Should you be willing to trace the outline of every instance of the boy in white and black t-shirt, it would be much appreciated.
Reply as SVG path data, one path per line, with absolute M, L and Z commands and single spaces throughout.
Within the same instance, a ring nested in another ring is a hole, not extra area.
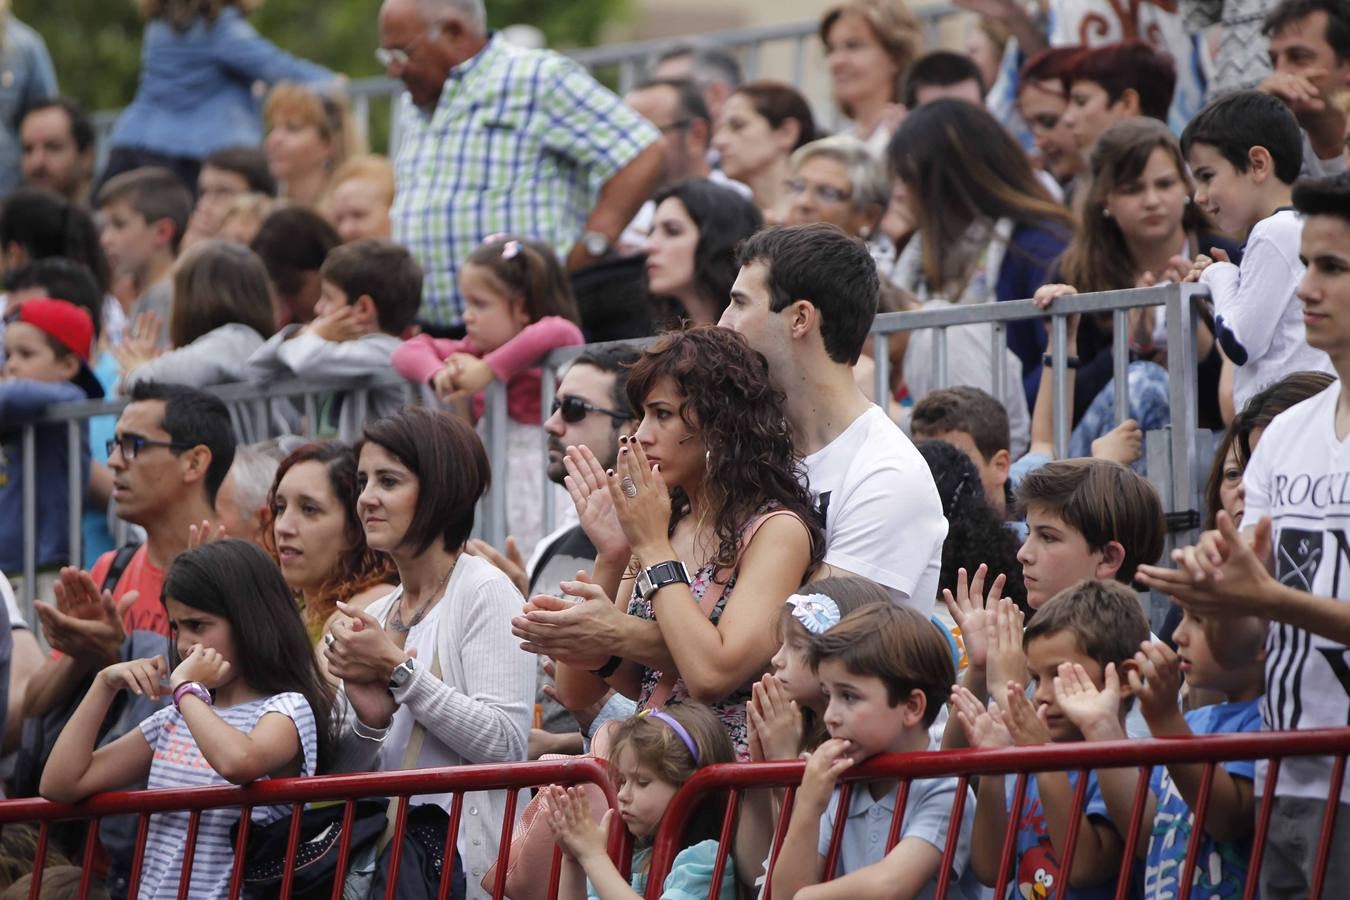
M 1345 727 L 1350 718 L 1350 485 L 1350 397 L 1341 388 L 1350 371 L 1350 174 L 1299 183 L 1293 193 L 1294 206 L 1304 218 L 1300 253 L 1308 268 L 1299 286 L 1309 344 L 1327 353 L 1341 381 L 1279 415 L 1266 430 L 1244 473 L 1245 522 L 1257 524 L 1239 536 L 1227 514 L 1219 513 L 1219 531 L 1207 532 L 1197 546 L 1175 551 L 1181 570 L 1141 567 L 1139 581 L 1171 595 L 1200 616 L 1226 617 L 1256 615 L 1272 620 L 1266 646 L 1266 693 L 1262 708 L 1264 727 L 1281 730 Z M 1261 893 L 1266 898 L 1307 896 L 1329 790 L 1330 758 L 1286 759 L 1276 786 L 1266 854 L 1261 871 Z M 1345 884 L 1350 877 L 1350 783 L 1348 779 L 1340 794 L 1335 838 L 1328 857 L 1327 884 Z M 1256 783 L 1260 791 L 1265 773 L 1258 767 Z
M 1299 370 L 1331 371 L 1327 354 L 1308 345 L 1295 290 L 1304 270 L 1299 258 L 1300 220 L 1290 205 L 1290 187 L 1299 174 L 1303 151 L 1298 123 L 1288 108 L 1275 97 L 1256 91 L 1242 91 L 1225 95 L 1206 106 L 1185 128 L 1181 141 L 1197 185 L 1195 200 L 1230 234 L 1247 236 L 1241 267 L 1229 262 L 1224 251 L 1214 250 L 1215 260 L 1199 255 L 1187 280 L 1199 280 L 1210 288 L 1216 309 L 1215 332 L 1226 359 L 1237 367 L 1233 374 L 1233 409 L 1243 409 L 1250 397 L 1267 385 Z

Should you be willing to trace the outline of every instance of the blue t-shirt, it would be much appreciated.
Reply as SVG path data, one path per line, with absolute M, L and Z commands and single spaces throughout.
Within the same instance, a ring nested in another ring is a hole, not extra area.
M 718 848 L 717 840 L 706 840 L 683 849 L 677 855 L 663 885 L 662 900 L 707 900 Z M 651 853 L 650 848 L 637 851 L 633 857 L 630 884 L 639 895 L 645 894 L 647 879 L 646 867 Z M 729 856 L 725 861 L 718 900 L 737 900 L 733 862 Z M 588 900 L 599 900 L 589 879 L 586 886 Z
M 1154 768 L 1149 789 L 1157 799 L 1157 809 L 1149 842 L 1143 891 L 1148 900 L 1168 900 L 1177 896 L 1178 883 L 1192 832 L 1192 812 L 1175 787 L 1165 766 Z M 1218 842 L 1207 836 L 1202 841 L 1195 871 L 1191 896 L 1217 900 L 1233 900 L 1242 896 L 1252 847 L 1251 838 L 1233 842 Z M 1262 723 L 1259 699 L 1237 703 L 1225 703 L 1201 708 L 1187 713 L 1185 718 L 1193 733 L 1199 735 L 1261 731 Z M 1223 762 L 1224 769 L 1233 776 L 1253 780 L 1256 764 L 1252 759 Z
M 1060 864 L 1052 847 L 1047 824 L 1036 778 L 1032 776 L 1028 778 L 1025 798 L 1017 825 L 1015 870 L 1009 888 L 1009 899 L 1031 897 L 1041 900 L 1111 900 L 1115 897 L 1116 873 L 1101 884 L 1090 888 L 1069 889 L 1067 873 L 1060 872 Z M 1084 815 L 1092 818 L 1109 819 L 1108 811 L 1100 790 L 1095 772 L 1090 772 L 1085 796 Z M 1008 810 L 1011 814 L 1014 779 L 1006 780 Z M 1138 897 L 1138 879 L 1135 879 L 1127 896 Z M 1076 788 L 1078 773 L 1068 772 L 1070 786 Z

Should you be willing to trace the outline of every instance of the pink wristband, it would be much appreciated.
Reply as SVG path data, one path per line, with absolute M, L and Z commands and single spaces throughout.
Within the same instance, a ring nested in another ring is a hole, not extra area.
M 190 681 L 182 683 L 173 693 L 173 702 L 176 708 L 181 710 L 180 701 L 185 694 L 192 694 L 200 699 L 209 706 L 214 704 L 208 690 L 200 682 Z

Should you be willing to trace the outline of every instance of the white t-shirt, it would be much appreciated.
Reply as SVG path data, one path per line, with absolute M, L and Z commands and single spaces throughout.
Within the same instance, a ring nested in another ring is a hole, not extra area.
M 829 444 L 804 460 L 809 486 L 824 520 L 827 564 L 870 579 L 887 588 L 894 601 L 928 616 L 933 613 L 940 574 L 941 554 L 948 527 L 930 468 L 909 439 L 880 407 L 872 406 Z
M 1294 294 L 1306 268 L 1299 260 L 1302 221 L 1292 209 L 1282 209 L 1256 224 L 1249 235 L 1240 267 L 1219 261 L 1205 269 L 1200 280 L 1211 289 L 1215 305 L 1217 337 L 1224 352 L 1235 365 L 1233 390 L 1235 409 L 1240 411 L 1254 394 L 1279 379 L 1299 371 L 1333 372 L 1327 355 L 1307 345 L 1301 303 Z
M 27 623 L 17 603 L 17 599 L 11 584 L 4 575 L 0 573 L 0 599 L 4 604 L 7 610 L 11 629 L 27 629 Z
M 1335 384 L 1279 415 L 1266 430 L 1244 473 L 1245 521 L 1254 524 L 1266 515 L 1272 518 L 1272 543 L 1276 577 L 1284 584 L 1320 596 L 1350 601 L 1350 440 L 1336 441 L 1334 418 L 1341 385 Z M 1273 730 L 1344 727 L 1350 716 L 1350 648 L 1295 626 L 1272 622 L 1266 642 L 1266 692 L 1261 704 L 1264 727 Z M 1324 758 L 1289 758 L 1282 764 L 1276 795 L 1326 799 L 1332 761 Z M 1256 782 L 1258 793 L 1264 782 L 1264 767 L 1259 767 Z M 1349 780 L 1339 802 L 1350 802 Z

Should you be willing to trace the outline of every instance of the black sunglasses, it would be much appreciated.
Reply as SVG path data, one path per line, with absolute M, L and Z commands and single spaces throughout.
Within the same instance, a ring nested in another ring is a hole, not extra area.
M 589 403 L 575 396 L 566 396 L 559 400 L 555 399 L 552 408 L 552 414 L 561 411 L 562 417 L 565 422 L 573 424 L 580 422 L 590 413 L 606 414 L 617 421 L 631 420 L 633 416 L 625 412 L 619 412 L 599 407 Z
M 115 448 L 120 448 L 124 459 L 128 461 L 134 460 L 142 449 L 149 447 L 163 447 L 176 451 L 189 450 L 193 445 L 181 442 L 152 440 L 136 434 L 129 432 L 107 440 L 106 445 L 107 454 L 110 458 Z

